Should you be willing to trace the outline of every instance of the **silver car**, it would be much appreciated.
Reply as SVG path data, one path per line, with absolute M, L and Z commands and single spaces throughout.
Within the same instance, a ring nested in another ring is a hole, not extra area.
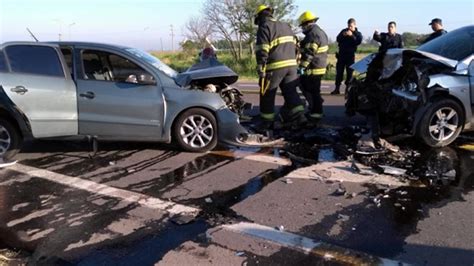
M 377 112 L 379 122 L 382 134 L 387 135 L 406 134 L 417 137 L 429 146 L 436 147 L 447 146 L 455 140 L 461 132 L 474 129 L 474 26 L 471 25 L 452 31 L 425 44 L 415 49 L 389 49 L 386 54 L 377 54 L 371 55 L 354 64 L 352 68 L 361 73 L 366 73 L 363 77 L 354 81 L 349 93 L 349 97 L 346 106 L 349 113 L 358 112 L 364 113 Z
M 219 141 L 223 143 L 239 145 L 238 137 L 247 132 L 239 123 L 239 117 L 235 109 L 236 103 L 227 101 L 229 94 L 238 97 L 238 92 L 223 81 L 237 81 L 237 76 L 215 73 L 219 76 L 202 75 L 198 77 L 199 82 L 194 82 L 193 75 L 188 75 L 188 82 L 179 86 L 176 81 L 179 74 L 153 56 L 137 49 L 119 46 L 93 43 L 64 42 L 56 43 L 12 42 L 0 45 L 0 155 L 8 159 L 16 153 L 24 139 L 61 138 L 74 136 L 89 137 L 104 140 L 175 142 L 185 151 L 200 152 L 213 149 Z M 225 69 L 225 65 L 213 64 L 214 69 Z M 212 92 L 205 89 L 213 87 Z

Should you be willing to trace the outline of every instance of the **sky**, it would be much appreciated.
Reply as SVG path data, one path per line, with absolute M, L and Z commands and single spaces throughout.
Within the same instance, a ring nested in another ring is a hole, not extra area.
M 0 43 L 11 41 L 33 41 L 26 29 L 28 27 L 40 41 L 49 41 L 64 40 L 102 42 L 125 45 L 148 50 L 170 50 L 177 47 L 184 38 L 183 26 L 189 18 L 200 15 L 204 0 L 61 0 L 0 0 Z M 333 41 L 340 30 L 346 26 L 347 19 L 351 17 L 355 18 L 359 29 L 366 38 L 372 35 L 375 30 L 386 31 L 387 23 L 392 20 L 397 22 L 399 32 L 431 33 L 431 29 L 428 23 L 435 17 L 442 18 L 445 29 L 452 30 L 462 26 L 474 24 L 474 0 L 469 0 L 352 0 L 294 0 L 298 9 L 295 13 L 295 18 L 308 9 L 320 17 L 318 23 Z M 174 38 L 170 37 L 173 28 Z

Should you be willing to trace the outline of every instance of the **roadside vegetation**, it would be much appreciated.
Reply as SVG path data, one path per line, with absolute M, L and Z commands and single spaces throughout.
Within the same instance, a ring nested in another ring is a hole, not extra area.
M 302 37 L 297 22 L 295 21 L 297 8 L 294 0 L 230 0 L 226 1 L 204 0 L 200 14 L 187 20 L 183 28 L 185 39 L 181 44 L 181 51 L 171 52 L 152 52 L 155 56 L 178 71 L 183 71 L 198 61 L 199 51 L 206 47 L 214 46 L 218 50 L 217 55 L 219 60 L 239 74 L 241 80 L 257 80 L 255 55 L 255 37 L 257 29 L 253 22 L 255 11 L 258 5 L 265 4 L 274 8 L 274 17 L 278 20 L 287 22 L 292 26 L 296 34 Z M 329 51 L 328 70 L 324 80 L 334 80 L 335 74 L 337 43 L 331 43 Z M 360 59 L 369 54 L 377 51 L 377 43 L 369 36 L 358 49 L 356 60 Z M 402 37 L 406 46 L 414 46 L 425 36 L 415 33 L 403 33 Z
M 229 67 L 239 75 L 241 80 L 248 80 L 255 81 L 257 80 L 255 55 L 254 57 L 248 53 L 244 53 L 241 59 L 235 59 L 230 51 L 217 50 L 217 56 L 219 61 Z M 198 62 L 199 49 L 193 49 L 191 50 L 187 50 L 171 52 L 162 52 L 152 51 L 152 54 L 174 69 L 180 72 L 184 71 L 192 65 Z M 336 61 L 335 53 L 338 49 L 330 49 L 328 60 L 328 71 L 324 78 L 326 80 L 334 80 L 336 75 L 335 71 Z M 377 51 L 377 46 L 370 46 L 364 45 L 360 47 L 360 51 L 356 55 L 356 61 L 363 58 L 369 54 Z

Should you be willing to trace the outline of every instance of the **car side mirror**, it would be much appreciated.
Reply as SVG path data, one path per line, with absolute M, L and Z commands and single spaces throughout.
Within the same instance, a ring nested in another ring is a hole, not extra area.
M 156 81 L 152 75 L 148 74 L 141 74 L 137 76 L 138 82 L 139 84 L 146 85 L 155 85 L 157 84 Z

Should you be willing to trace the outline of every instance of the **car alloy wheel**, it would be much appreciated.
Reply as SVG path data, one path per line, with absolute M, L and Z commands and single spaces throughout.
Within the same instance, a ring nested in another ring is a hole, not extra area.
M 210 120 L 205 117 L 201 115 L 191 115 L 184 120 L 180 129 L 180 134 L 182 141 L 193 148 L 201 148 L 205 147 L 210 144 L 214 137 L 215 131 L 212 124 Z
M 453 136 L 456 132 L 458 128 L 459 122 L 459 116 L 456 110 L 450 107 L 439 108 L 439 110 L 433 114 L 430 120 L 429 129 L 430 136 L 437 141 L 440 142 L 447 140 Z
M 12 141 L 10 134 L 6 128 L 4 126 L 0 125 L 0 157 L 4 156 L 9 149 L 11 145 L 11 141 Z

